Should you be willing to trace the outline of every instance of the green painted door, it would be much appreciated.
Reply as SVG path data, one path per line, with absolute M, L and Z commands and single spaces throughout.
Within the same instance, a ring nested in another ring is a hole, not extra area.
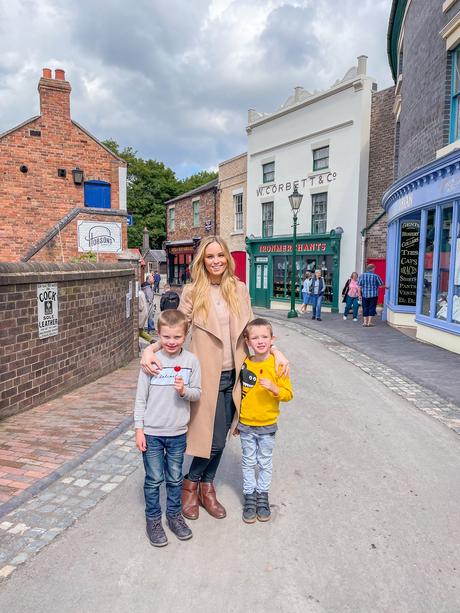
M 268 262 L 255 262 L 255 285 L 254 302 L 255 306 L 270 308 L 270 300 L 268 282 Z

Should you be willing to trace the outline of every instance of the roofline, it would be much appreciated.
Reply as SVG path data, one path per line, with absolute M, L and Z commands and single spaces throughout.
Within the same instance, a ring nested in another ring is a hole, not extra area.
M 243 152 L 245 153 L 242 153 L 233 157 L 223 161 L 223 162 L 218 163 L 218 167 L 236 160 L 241 158 L 243 157 L 247 157 L 248 153 L 247 152 Z
M 397 78 L 398 52 L 398 43 L 402 24 L 408 2 L 408 0 L 393 0 L 389 20 L 387 35 L 387 52 L 390 69 L 395 83 Z
M 0 139 L 8 135 L 34 121 L 40 118 L 42 116 L 38 115 L 31 118 L 12 128 L 0 134 Z
M 81 130 L 89 137 L 99 145 L 102 147 L 115 158 L 119 161 L 120 161 L 127 165 L 127 164 L 126 160 L 125 160 L 116 154 L 99 140 L 92 134 L 86 129 L 77 122 L 72 119 L 71 120 L 71 121 L 75 126 Z
M 191 196 L 196 195 L 203 192 L 215 187 L 216 189 L 218 186 L 218 177 L 199 187 L 184 193 L 172 199 L 165 201 L 164 204 L 170 204 Z

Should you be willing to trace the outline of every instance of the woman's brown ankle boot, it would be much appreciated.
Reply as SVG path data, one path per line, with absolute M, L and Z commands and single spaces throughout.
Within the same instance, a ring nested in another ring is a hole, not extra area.
M 212 517 L 219 519 L 226 517 L 226 511 L 224 507 L 218 501 L 216 497 L 216 493 L 212 482 L 200 482 L 199 493 L 199 502 Z
M 182 513 L 184 517 L 190 520 L 196 520 L 199 516 L 199 507 L 198 490 L 199 482 L 192 481 L 188 479 L 183 479 L 181 500 L 182 508 Z

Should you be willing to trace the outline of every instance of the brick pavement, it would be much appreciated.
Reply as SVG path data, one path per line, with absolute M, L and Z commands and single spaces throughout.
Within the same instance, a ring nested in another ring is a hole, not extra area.
M 94 452 L 96 443 L 101 445 L 117 434 L 130 423 L 133 407 L 139 362 L 136 357 L 130 364 L 63 396 L 22 413 L 0 421 L 0 516 L 39 491 L 84 458 L 86 454 Z

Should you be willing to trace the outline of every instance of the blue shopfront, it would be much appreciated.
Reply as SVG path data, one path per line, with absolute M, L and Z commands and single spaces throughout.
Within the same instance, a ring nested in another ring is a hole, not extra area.
M 418 169 L 395 183 L 385 195 L 382 204 L 388 216 L 387 269 L 387 283 L 390 287 L 387 297 L 386 316 L 391 325 L 416 328 L 417 338 L 460 353 L 460 151 L 456 151 Z

